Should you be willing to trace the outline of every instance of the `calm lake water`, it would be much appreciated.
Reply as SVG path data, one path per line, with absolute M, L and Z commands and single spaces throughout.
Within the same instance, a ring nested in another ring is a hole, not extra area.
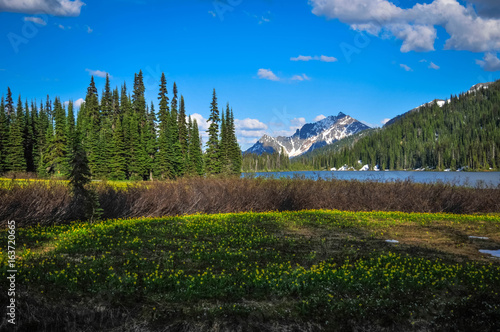
M 278 178 L 283 177 L 303 177 L 311 179 L 328 179 L 351 180 L 370 181 L 389 182 L 408 179 L 414 182 L 423 183 L 432 183 L 441 182 L 455 184 L 465 186 L 471 186 L 484 185 L 497 187 L 500 186 L 500 172 L 460 172 L 402 171 L 310 171 L 297 171 L 295 172 L 269 172 L 243 173 L 243 177 L 253 176 L 270 177 Z

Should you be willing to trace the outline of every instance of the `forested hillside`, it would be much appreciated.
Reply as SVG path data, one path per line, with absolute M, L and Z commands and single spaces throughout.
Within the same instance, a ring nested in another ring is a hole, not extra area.
M 313 165 L 315 169 L 338 168 L 346 164 L 350 166 L 357 166 L 359 160 L 373 168 L 377 164 L 382 169 L 400 170 L 427 167 L 441 170 L 448 169 L 454 170 L 463 167 L 476 170 L 498 169 L 500 162 L 500 82 L 495 82 L 487 88 L 483 88 L 451 97 L 449 101 L 441 107 L 435 103 L 421 107 L 398 118 L 392 124 L 373 131 L 361 138 L 353 137 L 358 140 L 353 144 L 347 144 L 340 149 L 321 149 L 292 160 L 293 163 L 301 163 L 307 165 Z
M 173 179 L 187 175 L 222 174 L 239 174 L 241 170 L 241 151 L 236 138 L 233 112 L 228 103 L 225 110 L 219 110 L 216 93 L 214 88 L 210 110 L 210 126 L 208 130 L 209 139 L 206 145 L 206 155 L 202 151 L 202 145 L 196 120 L 186 116 L 185 101 L 174 82 L 171 101 L 169 100 L 165 75 L 160 78 L 158 95 L 159 111 L 155 111 L 153 102 L 146 102 L 142 71 L 135 75 L 132 96 L 128 92 L 126 84 L 112 90 L 108 76 L 100 99 L 92 76 L 85 99 L 76 117 L 74 102 L 63 103 L 58 96 L 51 100 L 48 95 L 45 102 L 23 100 L 20 94 L 15 107 L 10 87 L 0 101 L 0 172 L 31 172 L 41 176 L 68 176 L 75 153 L 79 148 L 84 150 L 87 164 L 93 178 L 121 180 Z

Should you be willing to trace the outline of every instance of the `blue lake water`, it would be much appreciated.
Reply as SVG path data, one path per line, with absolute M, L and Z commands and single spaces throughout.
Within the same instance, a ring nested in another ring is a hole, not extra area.
M 500 172 L 461 172 L 407 171 L 296 171 L 294 172 L 269 172 L 243 173 L 243 177 L 251 176 L 280 178 L 281 177 L 302 177 L 310 179 L 328 179 L 351 180 L 367 181 L 390 182 L 408 179 L 414 182 L 423 183 L 435 183 L 440 182 L 454 184 L 464 186 L 472 186 L 483 185 L 496 187 L 500 186 Z

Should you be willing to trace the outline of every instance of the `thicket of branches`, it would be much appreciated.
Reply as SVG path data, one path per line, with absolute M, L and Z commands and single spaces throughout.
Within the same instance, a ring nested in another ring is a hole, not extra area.
M 471 188 L 455 186 L 447 184 L 421 184 L 404 181 L 389 183 L 334 180 L 280 179 L 202 178 L 186 178 L 175 181 L 151 182 L 144 184 L 137 184 L 126 189 L 118 189 L 104 182 L 95 186 L 103 218 L 155 217 L 199 213 L 222 213 L 250 211 L 290 211 L 306 209 L 334 209 L 356 211 L 446 212 L 451 213 L 483 213 L 500 212 L 500 188 Z M 0 190 L 0 220 L 4 222 L 14 219 L 20 227 L 39 224 L 65 223 L 82 218 L 72 206 L 71 188 L 67 184 L 54 182 L 19 185 L 14 183 Z

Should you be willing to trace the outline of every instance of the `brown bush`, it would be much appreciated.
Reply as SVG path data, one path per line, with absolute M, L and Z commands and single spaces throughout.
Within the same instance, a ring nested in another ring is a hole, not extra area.
M 388 183 L 335 180 L 284 179 L 192 178 L 166 182 L 150 182 L 131 186 L 125 190 L 115 188 L 111 185 L 104 183 L 96 186 L 104 218 L 154 217 L 201 213 L 219 213 L 253 211 L 289 211 L 307 209 L 332 209 L 358 211 L 445 212 L 452 213 L 483 213 L 500 212 L 500 188 L 471 188 L 439 183 L 435 184 L 422 184 L 403 181 Z M 6 221 L 14 219 L 20 226 L 69 222 L 77 218 L 75 206 L 71 207 L 71 197 L 67 185 L 59 183 L 35 183 L 23 186 L 13 184 L 8 188 L 0 189 L 0 222 L 4 225 Z

